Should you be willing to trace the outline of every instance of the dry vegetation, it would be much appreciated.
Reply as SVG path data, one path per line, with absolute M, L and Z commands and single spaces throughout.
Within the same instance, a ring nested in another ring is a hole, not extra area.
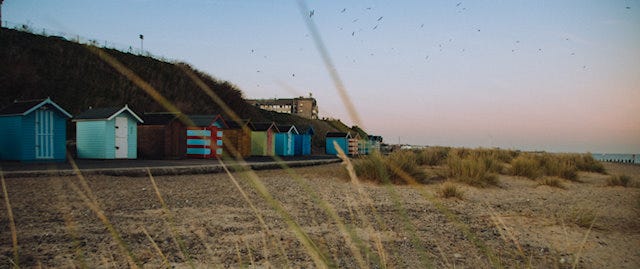
M 88 176 L 85 181 L 77 177 L 28 178 L 5 179 L 7 192 L 1 196 L 4 205 L 0 222 L 0 250 L 2 267 L 10 267 L 14 263 L 23 267 L 143 267 L 319 267 L 363 268 L 396 267 L 423 268 L 428 267 L 485 268 L 489 267 L 534 268 L 637 268 L 640 264 L 637 248 L 640 243 L 640 189 L 610 186 L 610 175 L 591 172 L 577 172 L 577 181 L 548 176 L 537 180 L 511 175 L 512 160 L 526 153 L 509 153 L 490 162 L 482 158 L 502 155 L 488 150 L 447 150 L 447 156 L 469 161 L 467 165 L 483 167 L 497 178 L 495 185 L 481 185 L 454 178 L 443 184 L 431 184 L 430 175 L 441 173 L 449 176 L 447 159 L 436 161 L 437 165 L 407 165 L 400 162 L 416 159 L 420 152 L 394 153 L 393 163 L 382 155 L 355 161 L 353 165 L 377 161 L 365 167 L 396 179 L 387 181 L 363 182 L 342 177 L 337 171 L 345 168 L 339 164 L 294 169 L 207 175 L 140 177 Z M 605 164 L 609 174 L 627 174 L 632 184 L 640 174 L 640 166 Z M 425 176 L 423 181 L 400 185 L 384 183 L 402 182 L 405 173 L 390 167 L 418 168 Z M 14 255 L 11 226 L 15 222 L 16 250 Z M 556 178 L 564 188 L 555 188 L 547 178 Z

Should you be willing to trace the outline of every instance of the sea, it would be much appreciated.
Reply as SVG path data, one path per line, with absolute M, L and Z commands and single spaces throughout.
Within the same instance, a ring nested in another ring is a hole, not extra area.
M 640 154 L 623 154 L 601 153 L 593 153 L 592 155 L 595 159 L 600 161 L 607 162 L 625 163 L 640 164 Z

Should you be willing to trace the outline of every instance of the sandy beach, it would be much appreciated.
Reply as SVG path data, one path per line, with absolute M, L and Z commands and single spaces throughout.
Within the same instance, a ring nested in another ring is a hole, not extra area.
M 168 266 L 205 268 L 218 267 L 300 268 L 316 266 L 312 249 L 319 253 L 319 259 L 330 266 L 345 268 L 369 267 L 376 268 L 482 268 L 495 267 L 572 268 L 575 262 L 578 268 L 639 268 L 640 254 L 636 249 L 640 244 L 640 187 L 606 187 L 607 174 L 579 172 L 580 182 L 563 181 L 564 189 L 541 185 L 530 179 L 501 175 L 498 187 L 478 188 L 456 183 L 464 193 L 463 199 L 437 197 L 440 181 L 418 186 L 387 186 L 364 182 L 356 185 L 338 172 L 341 163 L 294 169 L 258 171 L 256 181 L 247 174 L 233 173 L 238 186 L 227 174 L 172 176 L 154 176 L 161 202 L 149 177 L 119 177 L 100 175 L 87 176 L 85 185 L 78 177 L 9 178 L 5 180 L 17 233 L 18 261 L 22 267 L 80 267 L 101 268 L 128 267 L 135 264 L 148 268 Z M 9 267 L 14 261 L 10 223 L 6 208 L 6 196 L 2 194 L 3 204 L 0 219 L 0 265 Z M 640 175 L 640 165 L 604 164 L 609 174 L 624 173 L 638 180 Z M 310 247 L 301 241 L 295 227 L 311 241 Z M 260 191 L 263 185 L 269 196 Z

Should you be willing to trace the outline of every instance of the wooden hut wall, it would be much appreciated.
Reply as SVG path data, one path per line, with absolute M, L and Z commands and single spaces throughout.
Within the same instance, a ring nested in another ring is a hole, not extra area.
M 227 156 L 233 156 L 231 149 L 232 145 L 238 152 L 242 157 L 247 157 L 251 155 L 251 136 L 250 131 L 246 132 L 242 129 L 229 129 L 223 131 L 224 135 L 223 137 L 224 143 L 223 141 L 224 154 Z

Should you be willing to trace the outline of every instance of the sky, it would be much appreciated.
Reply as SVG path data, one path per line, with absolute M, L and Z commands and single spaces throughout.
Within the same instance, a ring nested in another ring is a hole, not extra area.
M 348 125 L 358 124 L 371 134 L 382 135 L 387 143 L 476 147 L 491 147 L 558 152 L 640 153 L 640 0 L 603 0 L 423 1 L 304 1 L 304 8 L 296 0 L 122 0 L 100 1 L 72 0 L 5 0 L 2 6 L 3 25 L 25 24 L 36 31 L 54 35 L 77 36 L 126 50 L 143 48 L 153 55 L 187 63 L 217 79 L 229 81 L 243 91 L 245 98 L 287 98 L 312 94 L 317 100 L 321 117 L 339 118 Z M 351 115 L 339 95 L 335 78 L 343 84 L 358 116 Z M 317 44 L 323 45 L 337 77 L 332 77 Z M 314 25 L 319 35 L 313 35 L 308 25 Z

